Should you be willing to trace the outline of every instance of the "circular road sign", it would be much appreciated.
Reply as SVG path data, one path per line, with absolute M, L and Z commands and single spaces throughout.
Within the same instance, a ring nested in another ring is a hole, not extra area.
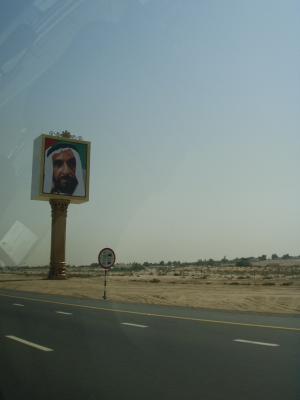
M 105 248 L 101 250 L 98 256 L 98 261 L 100 266 L 106 270 L 111 268 L 114 264 L 116 259 L 115 254 L 113 250 L 109 248 Z

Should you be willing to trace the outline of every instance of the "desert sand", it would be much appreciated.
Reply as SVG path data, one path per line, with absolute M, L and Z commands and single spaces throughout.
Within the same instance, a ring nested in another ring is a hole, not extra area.
M 300 282 L 297 280 L 288 285 L 280 282 L 268 284 L 264 281 L 258 282 L 243 280 L 239 282 L 216 280 L 194 280 L 184 277 L 174 277 L 164 276 L 154 277 L 150 275 L 119 276 L 112 274 L 108 276 L 107 295 L 108 299 L 115 302 L 157 304 L 183 306 L 212 309 L 248 311 L 271 313 L 292 313 L 296 314 L 300 312 Z M 103 287 L 104 279 L 103 275 L 91 277 L 71 277 L 66 280 L 47 280 L 45 276 L 31 276 L 1 273 L 0 278 L 0 289 L 10 289 L 40 293 L 61 295 L 80 298 L 100 299 L 103 295 Z

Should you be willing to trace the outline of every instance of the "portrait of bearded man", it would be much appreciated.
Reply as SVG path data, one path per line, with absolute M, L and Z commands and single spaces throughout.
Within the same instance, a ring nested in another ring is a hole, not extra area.
M 63 143 L 57 143 L 46 150 L 45 154 L 44 193 L 58 194 L 68 196 L 85 196 L 85 190 L 83 170 L 80 156 L 74 145 L 65 142 Z

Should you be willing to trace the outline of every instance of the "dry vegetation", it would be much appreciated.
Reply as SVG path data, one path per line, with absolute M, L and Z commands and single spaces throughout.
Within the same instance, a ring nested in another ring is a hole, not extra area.
M 113 301 L 172 305 L 219 309 L 282 313 L 300 313 L 300 260 L 276 260 L 265 262 L 257 262 L 248 267 L 238 267 L 234 265 L 202 266 L 189 265 L 179 266 L 152 266 L 141 269 L 118 266 L 108 276 L 108 298 Z M 84 298 L 101 298 L 103 291 L 103 272 L 97 265 L 88 267 L 69 267 L 68 272 L 69 279 L 62 281 L 47 281 L 47 268 L 21 268 L 10 270 L 6 269 L 0 275 L 0 288 L 72 296 Z

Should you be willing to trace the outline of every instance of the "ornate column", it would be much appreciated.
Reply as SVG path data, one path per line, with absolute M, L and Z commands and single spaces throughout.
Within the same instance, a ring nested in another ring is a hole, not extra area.
M 50 264 L 50 268 L 48 276 L 48 279 L 66 279 L 65 253 L 66 235 L 66 231 L 67 211 L 70 201 L 61 199 L 59 200 L 54 199 L 50 199 L 49 202 L 51 206 L 52 214 L 51 246 Z

